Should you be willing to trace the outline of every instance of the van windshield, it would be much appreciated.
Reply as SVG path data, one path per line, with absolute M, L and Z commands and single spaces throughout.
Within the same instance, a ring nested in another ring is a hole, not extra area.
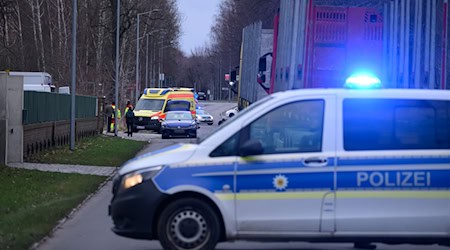
M 191 103 L 188 101 L 168 101 L 165 110 L 165 112 L 170 111 L 189 111 Z
M 245 108 L 237 113 L 236 115 L 229 119 L 232 121 L 227 121 L 225 122 L 214 130 L 214 131 L 207 136 L 203 138 L 198 138 L 197 141 L 198 144 L 204 141 L 218 131 L 222 130 L 230 124 L 231 124 L 233 120 L 235 120 L 240 117 L 244 115 L 262 104 L 266 103 L 267 102 L 274 97 L 270 95 L 267 96 L 257 101 L 246 108 Z
M 161 111 L 163 107 L 164 103 L 165 100 L 161 99 L 140 99 L 137 104 L 135 108 L 135 111 L 144 110 Z

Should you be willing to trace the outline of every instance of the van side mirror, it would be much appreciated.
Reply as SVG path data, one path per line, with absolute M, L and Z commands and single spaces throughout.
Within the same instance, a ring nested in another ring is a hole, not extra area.
M 266 67 L 267 63 L 266 56 L 262 56 L 264 57 L 260 57 L 259 60 L 259 66 L 258 70 L 259 72 L 263 72 L 267 70 L 267 65 Z
M 239 148 L 239 152 L 238 150 L 239 156 L 244 157 L 249 156 L 258 155 L 262 154 L 264 150 L 263 149 L 261 142 L 259 140 L 251 139 L 243 143 Z

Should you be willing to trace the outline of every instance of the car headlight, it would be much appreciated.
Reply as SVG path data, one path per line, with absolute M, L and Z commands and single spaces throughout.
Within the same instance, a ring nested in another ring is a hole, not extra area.
M 162 168 L 162 166 L 156 166 L 158 167 L 153 167 L 146 169 L 145 169 L 130 173 L 124 176 L 122 180 L 121 186 L 122 190 L 125 190 L 135 186 L 145 181 L 150 179 L 158 173 Z
M 153 116 L 152 115 L 151 120 L 156 120 L 160 118 L 157 116 Z

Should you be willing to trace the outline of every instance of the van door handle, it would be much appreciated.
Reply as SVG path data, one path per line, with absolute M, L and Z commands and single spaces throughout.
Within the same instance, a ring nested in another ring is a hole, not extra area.
M 326 158 L 314 157 L 310 157 L 312 158 L 307 158 L 303 160 L 304 165 L 308 167 L 322 167 L 327 165 L 328 161 L 328 159 Z

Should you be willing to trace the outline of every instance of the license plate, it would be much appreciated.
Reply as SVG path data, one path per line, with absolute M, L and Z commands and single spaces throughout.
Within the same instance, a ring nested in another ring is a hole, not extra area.
M 178 134 L 182 134 L 185 133 L 185 130 L 181 130 L 177 129 L 178 130 L 173 131 Z
M 145 129 L 145 126 L 136 126 L 137 129 Z

